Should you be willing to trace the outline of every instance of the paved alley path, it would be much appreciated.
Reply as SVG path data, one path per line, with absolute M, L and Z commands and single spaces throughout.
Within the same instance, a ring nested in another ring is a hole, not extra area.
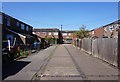
M 104 62 L 96 58 L 90 56 L 84 52 L 74 47 L 70 44 L 63 44 L 61 45 L 55 45 L 50 47 L 35 54 L 28 56 L 28 58 L 25 58 L 18 61 L 17 62 L 10 65 L 12 67 L 9 69 L 7 69 L 7 72 L 4 68 L 4 76 L 5 80 L 118 80 L 118 71 L 114 68 L 110 66 Z M 19 69 L 16 68 L 18 67 Z M 9 72 L 11 73 L 8 73 Z M 6 74 L 7 73 L 9 74 Z
M 48 63 L 47 63 L 45 67 L 44 66 L 42 71 L 41 69 L 37 74 L 37 78 L 34 79 L 41 80 L 118 80 L 118 71 L 104 62 L 96 58 L 94 58 L 90 56 L 84 52 L 79 50 L 79 49 L 76 48 L 71 45 L 67 44 L 62 44 L 64 45 L 59 45 L 55 51 L 54 52 L 52 57 Z

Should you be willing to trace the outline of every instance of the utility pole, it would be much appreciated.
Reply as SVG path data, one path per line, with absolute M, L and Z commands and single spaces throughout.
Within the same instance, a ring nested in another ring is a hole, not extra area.
M 60 45 L 63 41 L 62 34 L 62 23 L 61 26 L 61 30 L 60 35 L 61 33 L 60 40 Z

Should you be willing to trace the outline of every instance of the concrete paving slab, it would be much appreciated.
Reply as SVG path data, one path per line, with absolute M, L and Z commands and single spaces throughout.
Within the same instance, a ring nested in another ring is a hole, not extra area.
M 73 63 L 74 62 L 72 62 L 70 57 L 58 57 L 60 58 L 56 57 L 53 57 L 50 61 L 47 67 L 75 67 Z
M 75 67 L 48 67 L 44 73 L 43 75 L 57 76 L 61 76 L 74 75 L 80 75 Z

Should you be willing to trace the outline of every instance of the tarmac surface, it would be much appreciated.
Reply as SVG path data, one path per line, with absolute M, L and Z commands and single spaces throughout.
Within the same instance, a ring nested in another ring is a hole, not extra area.
M 50 46 L 49 48 L 45 49 L 27 57 L 27 58 L 22 59 L 18 60 L 17 61 L 10 64 L 4 67 L 3 72 L 3 79 L 6 80 L 117 80 L 119 79 L 118 74 L 119 76 L 118 70 L 106 63 L 98 59 L 91 56 L 83 51 L 76 48 L 73 45 L 69 44 L 61 44 L 63 45 L 58 45 Z

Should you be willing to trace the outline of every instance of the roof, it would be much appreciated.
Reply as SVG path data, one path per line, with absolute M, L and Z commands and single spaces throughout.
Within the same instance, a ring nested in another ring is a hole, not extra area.
M 100 28 L 103 28 L 110 25 L 115 24 L 120 24 L 120 20 L 116 20 L 118 21 L 115 21 L 106 25 L 102 26 L 98 28 L 93 29 L 90 31 L 93 31 Z
M 34 27 L 33 32 L 58 32 L 60 30 L 56 28 L 35 28 Z
M 35 34 L 32 34 L 32 36 L 34 36 L 38 38 L 42 38 L 41 37 Z
M 17 21 L 30 27 L 33 28 L 32 26 L 20 20 L 13 17 L 2 12 L 0 12 L 0 14 L 4 15 L 3 16 L 11 18 Z
M 26 38 L 26 36 L 22 34 L 18 33 L 7 28 L 5 29 L 11 32 L 20 36 L 24 38 Z
M 116 20 L 118 21 L 115 21 L 109 24 L 102 26 L 104 27 L 114 24 L 120 24 L 120 20 Z
M 16 32 L 7 28 L 6 29 L 11 32 L 20 36 L 24 38 L 26 38 L 26 36 L 29 37 L 34 37 L 32 35 L 21 33 Z
M 63 30 L 62 33 L 73 33 L 79 30 Z

